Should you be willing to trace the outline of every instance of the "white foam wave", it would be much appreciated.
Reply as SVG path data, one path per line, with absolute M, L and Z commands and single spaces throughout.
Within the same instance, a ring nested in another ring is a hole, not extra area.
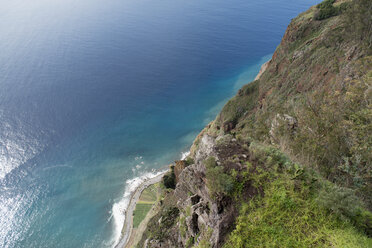
M 144 175 L 131 179 L 127 180 L 126 183 L 125 191 L 122 198 L 119 202 L 114 203 L 112 209 L 112 213 L 111 218 L 113 218 L 114 229 L 113 240 L 114 246 L 117 245 L 120 240 L 121 236 L 121 232 L 124 224 L 125 218 L 125 213 L 127 209 L 130 202 L 130 198 L 132 194 L 143 182 L 147 180 L 155 177 L 164 172 L 161 171 L 159 172 L 149 172 L 144 174 Z
M 113 204 L 112 209 L 112 213 L 109 220 L 113 219 L 114 228 L 113 239 L 113 248 L 120 242 L 122 229 L 125 221 L 125 214 L 127 209 L 129 205 L 131 196 L 142 183 L 152 178 L 156 177 L 165 172 L 166 171 L 157 171 L 153 170 L 152 172 L 147 172 L 141 176 L 130 179 L 126 181 L 125 191 L 120 201 Z M 185 159 L 189 156 L 190 152 L 186 151 L 181 153 L 181 160 Z M 138 156 L 134 159 L 137 161 L 143 159 L 143 156 Z M 136 169 L 132 168 L 132 170 L 134 173 Z M 138 167 L 138 164 L 135 166 Z
M 190 154 L 190 151 L 185 151 L 187 152 L 182 152 L 181 155 L 181 160 L 185 160 Z

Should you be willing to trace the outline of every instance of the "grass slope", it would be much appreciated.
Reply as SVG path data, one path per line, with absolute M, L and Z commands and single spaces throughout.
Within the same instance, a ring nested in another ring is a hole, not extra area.
M 367 218 L 372 219 L 370 214 L 362 209 L 362 203 L 352 195 L 342 195 L 344 202 L 338 201 L 339 206 L 333 203 L 332 196 L 339 194 L 339 188 L 320 177 L 313 171 L 309 171 L 297 164 L 291 162 L 289 158 L 273 147 L 251 143 L 250 148 L 251 156 L 256 164 L 255 170 L 249 162 L 247 166 L 247 173 L 240 173 L 245 174 L 246 180 L 252 182 L 255 187 L 260 188 L 263 193 L 256 196 L 248 202 L 241 202 L 241 210 L 234 229 L 224 246 L 226 248 L 271 247 L 344 247 L 357 248 L 372 247 L 372 239 L 365 235 L 364 225 L 353 218 L 351 212 L 357 215 L 367 214 L 361 218 L 363 223 Z M 351 204 L 341 204 L 350 201 Z M 238 194 L 236 198 L 242 198 Z
M 150 210 L 155 202 L 157 201 L 158 195 L 158 184 L 153 184 L 155 185 L 151 185 L 144 190 L 141 195 L 135 209 L 133 213 L 133 228 L 137 228 L 140 224 L 145 218 L 147 214 Z

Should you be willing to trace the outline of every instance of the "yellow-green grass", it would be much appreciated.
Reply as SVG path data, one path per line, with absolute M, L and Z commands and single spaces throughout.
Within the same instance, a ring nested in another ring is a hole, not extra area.
M 133 213 L 133 228 L 137 228 L 140 224 L 145 218 L 148 212 L 149 212 L 153 205 L 157 200 L 158 196 L 158 184 L 153 184 L 148 187 L 142 192 L 138 202 L 137 202 L 135 210 Z
M 367 237 L 366 235 L 355 228 L 351 223 L 343 221 L 334 214 L 326 210 L 317 204 L 310 192 L 308 187 L 300 184 L 296 185 L 291 177 L 276 175 L 280 177 L 271 183 L 266 181 L 265 190 L 265 195 L 262 197 L 257 197 L 249 202 L 243 204 L 240 215 L 237 219 L 235 230 L 230 235 L 224 248 L 272 247 L 314 247 L 355 248 L 372 247 L 372 239 Z
M 152 203 L 156 201 L 157 199 L 157 195 L 158 189 L 156 185 L 154 184 L 155 185 L 151 185 L 144 190 L 141 195 L 139 200 L 143 202 L 150 202 Z
M 138 203 L 137 202 L 135 211 L 133 213 L 133 228 L 137 228 L 146 216 L 148 212 L 149 212 L 153 205 L 153 203 Z

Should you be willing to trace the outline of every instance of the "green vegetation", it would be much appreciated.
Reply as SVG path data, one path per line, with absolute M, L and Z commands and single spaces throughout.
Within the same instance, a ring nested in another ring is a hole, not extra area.
M 335 16 L 338 14 L 338 9 L 332 5 L 336 1 L 334 0 L 326 0 L 321 3 L 317 5 L 318 11 L 315 13 L 314 18 L 317 20 L 321 20 L 326 19 L 330 17 Z
M 364 205 L 356 195 L 354 191 L 350 189 L 342 187 L 337 186 L 328 182 L 324 182 L 318 194 L 317 203 L 327 209 L 341 218 L 341 219 L 350 223 L 366 234 L 371 237 L 372 235 L 372 213 L 366 210 L 365 209 Z
M 224 107 L 216 119 L 199 134 L 192 147 L 190 157 L 194 158 L 203 135 L 207 134 L 216 139 L 215 147 L 216 157 L 210 157 L 203 161 L 205 173 L 200 163 L 191 168 L 176 191 L 169 190 L 159 213 L 151 222 L 147 236 L 159 241 L 165 240 L 176 247 L 181 237 L 184 245 L 202 248 L 216 245 L 204 225 L 190 221 L 202 211 L 214 219 L 213 212 L 216 207 L 227 226 L 221 235 L 226 247 L 372 247 L 372 41 L 372 0 L 327 0 L 293 19 L 266 70 L 259 79 L 243 87 Z M 177 204 L 176 194 L 190 197 L 196 194 L 202 198 L 196 213 L 195 206 Z M 173 170 L 163 182 L 170 188 L 175 187 Z M 187 225 L 198 227 L 190 233 Z M 185 185 L 188 179 L 198 185 Z M 203 189 L 206 182 L 208 197 Z M 239 208 L 239 216 L 234 215 Z M 195 164 L 190 160 L 187 165 Z M 178 226 L 171 218 L 179 222 Z M 178 211 L 183 211 L 180 218 Z M 197 180 L 190 179 L 195 176 Z
M 358 224 L 353 218 L 362 212 L 366 213 L 363 218 L 358 219 L 367 224 L 365 217 L 370 213 L 362 209 L 362 205 L 348 189 L 343 189 L 324 181 L 313 173 L 308 172 L 298 165 L 293 163 L 277 149 L 259 144 L 251 144 L 252 157 L 265 169 L 256 169 L 255 173 L 245 174 L 249 179 L 255 182 L 256 187 L 263 188 L 263 194 L 258 195 L 249 202 L 244 202 L 241 207 L 240 215 L 237 220 L 235 229 L 228 238 L 225 247 L 315 247 L 372 247 L 372 240 L 362 233 L 368 230 Z
M 147 214 L 149 212 L 153 205 L 152 203 L 137 203 L 136 206 L 135 210 L 133 213 L 133 228 L 137 228 L 142 221 L 143 221 Z
M 185 230 L 187 229 L 185 220 L 184 218 L 180 220 L 180 210 L 176 206 L 177 199 L 174 196 L 172 190 L 165 190 L 163 189 L 159 197 L 159 203 L 157 206 L 157 210 L 147 224 L 146 230 L 143 234 L 141 239 L 136 247 L 140 248 L 144 247 L 145 239 L 152 239 L 156 240 L 163 241 L 175 238 L 173 233 L 176 223 L 180 221 L 184 224 Z
M 315 19 L 317 20 L 321 20 L 326 19 L 330 17 L 335 16 L 341 13 L 347 9 L 348 3 L 346 2 L 339 4 L 341 5 L 335 6 L 334 7 L 335 0 L 324 0 L 323 2 L 317 5 L 317 9 L 318 9 L 314 16 Z
M 346 12 L 345 22 L 350 25 L 346 25 L 347 29 L 345 35 L 354 36 L 358 39 L 362 41 L 363 46 L 369 49 L 369 55 L 371 55 L 372 43 L 372 37 L 371 33 L 372 19 L 371 11 L 372 7 L 372 1 L 368 0 L 353 0 L 353 4 L 350 5 Z
M 208 228 L 203 233 L 200 240 L 198 244 L 193 247 L 196 248 L 210 248 L 212 247 L 209 241 L 209 239 L 210 239 L 212 235 L 213 229 L 209 228 L 211 227 L 206 227 Z
M 170 238 L 170 233 L 171 229 L 177 221 L 179 216 L 179 209 L 176 207 L 171 206 L 167 206 L 167 207 L 162 208 L 159 213 L 154 217 L 156 218 L 151 219 L 148 225 L 148 230 L 151 230 L 147 234 L 149 237 L 162 241 L 168 238 Z
M 206 167 L 206 172 L 207 184 L 208 188 L 210 191 L 212 196 L 215 196 L 219 194 L 228 194 L 232 192 L 234 186 L 234 182 L 233 178 L 229 175 L 225 173 L 223 167 L 218 165 L 217 164 L 214 157 L 210 157 L 204 161 L 204 163 Z
M 181 216 L 183 217 L 180 217 L 179 222 L 178 222 L 180 226 L 179 227 L 180 233 L 182 237 L 185 237 L 186 235 L 187 228 L 185 216 Z
M 166 174 L 163 177 L 162 181 L 165 188 L 170 189 L 175 189 L 176 183 L 176 179 L 174 171 L 174 166 L 171 166 L 170 171 Z
M 185 160 L 186 166 L 188 166 L 194 164 L 194 159 L 190 157 L 187 157 Z
M 302 105 L 303 112 L 297 117 L 299 122 L 306 123 L 307 129 L 300 128 L 295 135 L 291 135 L 290 132 L 284 130 L 277 136 L 288 140 L 288 146 L 294 154 L 306 154 L 311 155 L 320 173 L 326 178 L 345 186 L 358 189 L 361 195 L 365 195 L 365 201 L 371 203 L 371 172 L 370 168 L 372 159 L 371 153 L 372 143 L 372 137 L 365 134 L 372 133 L 372 127 L 371 123 L 372 111 L 365 97 L 371 84 L 371 77 L 365 76 L 359 80 L 355 80 L 349 83 L 348 88 L 344 90 L 344 95 L 339 91 L 335 91 L 331 93 L 318 92 L 316 91 L 308 95 L 307 99 Z M 371 63 L 371 57 L 366 59 Z M 322 99 L 322 103 L 318 102 Z
M 157 199 L 158 195 L 158 182 L 157 184 L 153 184 L 148 187 L 145 189 L 143 191 L 140 197 L 140 202 L 150 202 L 154 203 Z
M 218 121 L 222 121 L 221 125 L 217 125 L 217 129 L 223 128 L 226 132 L 233 128 L 237 125 L 238 121 L 243 115 L 245 111 L 253 110 L 258 99 L 258 81 L 256 81 L 244 86 L 238 93 L 239 101 L 236 100 L 236 98 L 229 100 L 218 117 Z
M 140 196 L 139 200 L 136 205 L 136 207 L 133 213 L 133 227 L 136 229 L 145 218 L 147 214 L 150 210 L 157 200 L 158 196 L 158 184 L 154 184 L 152 185 L 151 185 L 145 189 L 143 191 Z
M 194 239 L 195 238 L 191 237 L 187 240 L 185 247 L 186 245 L 186 248 L 188 248 L 192 247 L 192 246 L 194 243 Z
M 227 123 L 234 123 L 233 128 L 223 130 L 241 139 L 254 140 L 264 143 L 274 143 L 293 160 L 317 171 L 321 176 L 335 184 L 355 190 L 355 194 L 371 209 L 372 203 L 372 131 L 372 95 L 370 89 L 372 85 L 372 17 L 371 13 L 372 1 L 355 0 L 346 2 L 347 8 L 334 18 L 324 19 L 321 23 L 304 17 L 315 11 L 312 9 L 293 20 L 283 41 L 276 51 L 275 58 L 260 79 L 243 87 L 234 98 L 227 103 L 216 120 L 211 135 Z M 290 116 L 296 124 L 290 126 L 284 115 Z M 326 1 L 318 7 L 323 8 L 334 1 Z M 334 3 L 335 7 L 340 7 L 343 3 Z
M 265 196 L 256 198 L 249 203 L 243 204 L 242 209 L 235 228 L 225 246 L 233 248 L 246 247 L 320 247 L 372 247 L 372 240 L 360 233 L 349 223 L 341 221 L 337 216 L 318 205 L 315 199 L 308 190 L 309 185 L 301 185 L 300 187 L 287 175 L 284 175 L 270 183 L 265 183 Z M 338 237 L 342 237 L 341 241 Z

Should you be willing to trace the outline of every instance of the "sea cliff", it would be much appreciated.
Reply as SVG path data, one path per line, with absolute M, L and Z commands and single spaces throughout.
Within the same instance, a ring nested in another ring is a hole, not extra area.
M 372 52 L 372 29 L 371 10 L 372 2 L 367 0 L 339 1 L 326 0 L 322 4 L 313 7 L 292 20 L 272 58 L 263 68 L 256 80 L 242 87 L 224 107 L 214 121 L 207 125 L 194 141 L 187 159 L 175 163 L 164 181 L 168 189 L 164 189 L 158 213 L 151 219 L 137 247 L 372 247 L 372 172 L 371 168 L 372 128 Z

